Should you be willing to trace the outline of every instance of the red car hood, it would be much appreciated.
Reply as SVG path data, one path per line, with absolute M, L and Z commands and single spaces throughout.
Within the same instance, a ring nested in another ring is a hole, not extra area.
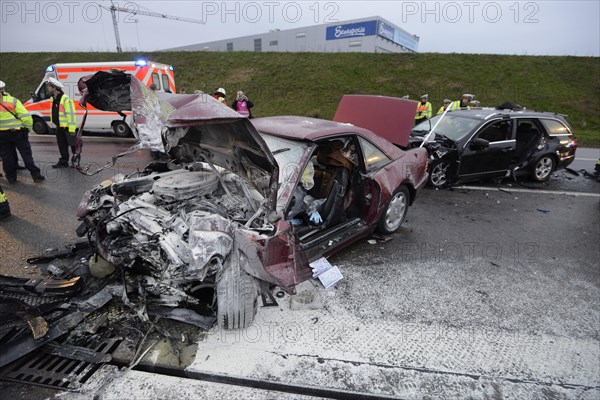
M 408 147 L 410 132 L 414 125 L 414 121 L 418 102 L 410 100 L 392 97 L 380 96 L 358 95 L 344 95 L 338 107 L 333 120 L 338 122 L 349 123 L 370 130 L 378 135 L 395 144 L 405 148 Z

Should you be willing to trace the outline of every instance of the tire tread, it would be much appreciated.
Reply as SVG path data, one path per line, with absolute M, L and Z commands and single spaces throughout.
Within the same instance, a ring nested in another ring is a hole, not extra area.
M 240 329 L 249 325 L 253 322 L 258 306 L 258 286 L 255 278 L 251 276 L 241 269 L 237 262 L 226 263 L 225 268 L 217 282 L 217 313 L 219 325 L 226 329 Z

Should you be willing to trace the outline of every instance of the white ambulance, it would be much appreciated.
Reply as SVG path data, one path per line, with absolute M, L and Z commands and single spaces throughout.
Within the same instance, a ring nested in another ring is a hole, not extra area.
M 118 62 L 61 63 L 48 66 L 43 80 L 35 91 L 31 93 L 32 97 L 24 105 L 33 117 L 33 129 L 36 134 L 48 134 L 54 126 L 51 122 L 52 102 L 47 86 L 48 78 L 52 77 L 61 81 L 65 87 L 64 92 L 74 101 L 77 115 L 77 125 L 80 125 L 85 111 L 79 104 L 80 95 L 77 85 L 80 78 L 93 74 L 98 71 L 121 70 L 134 76 L 148 87 L 154 85 L 157 91 L 176 93 L 173 66 L 141 59 L 136 61 Z M 128 110 L 121 115 L 115 112 L 100 111 L 88 104 L 88 112 L 85 127 L 85 131 L 99 131 L 112 130 L 117 136 L 124 137 L 131 136 L 131 114 Z

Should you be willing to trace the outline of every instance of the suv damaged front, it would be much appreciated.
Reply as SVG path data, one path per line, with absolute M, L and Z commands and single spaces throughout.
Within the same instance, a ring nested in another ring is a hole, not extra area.
M 264 141 L 249 120 L 207 95 L 158 95 L 147 91 L 135 78 L 131 78 L 131 104 L 141 145 L 161 140 L 170 160 L 153 162 L 142 171 L 126 176 L 118 175 L 96 186 L 84 196 L 77 213 L 86 226 L 78 232 L 90 236 L 99 255 L 127 274 L 128 283 L 146 303 L 146 307 L 169 317 L 190 322 L 204 297 L 209 297 L 209 310 L 216 310 L 220 326 L 230 329 L 241 328 L 251 323 L 256 312 L 258 295 L 266 282 L 293 292 L 295 280 L 293 245 L 287 224 L 276 211 L 279 167 Z M 124 84 L 119 90 L 130 90 Z
M 409 142 L 409 148 L 424 147 L 427 149 L 429 157 L 428 171 L 429 173 L 428 183 L 432 186 L 439 188 L 445 187 L 454 180 L 459 160 L 459 154 L 458 141 L 467 133 L 472 129 L 471 124 L 477 123 L 473 120 L 461 118 L 456 118 L 448 113 L 444 113 L 422 122 L 416 125 L 411 131 Z

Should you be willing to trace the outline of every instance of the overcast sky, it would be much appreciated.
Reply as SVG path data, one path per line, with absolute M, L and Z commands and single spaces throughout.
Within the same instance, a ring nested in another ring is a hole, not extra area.
M 149 51 L 267 32 L 272 29 L 286 29 L 374 16 L 381 16 L 407 31 L 420 37 L 419 52 L 487 53 L 498 54 L 600 56 L 600 1 L 404 1 L 242 1 L 234 2 L 212 1 L 115 1 L 116 5 L 134 10 L 153 12 L 203 21 L 204 24 L 175 21 L 147 16 L 118 13 L 121 43 L 124 50 Z M 110 7 L 110 1 L 45 1 L 1 0 L 0 52 L 29 51 L 116 51 L 115 38 L 110 12 L 99 6 Z

